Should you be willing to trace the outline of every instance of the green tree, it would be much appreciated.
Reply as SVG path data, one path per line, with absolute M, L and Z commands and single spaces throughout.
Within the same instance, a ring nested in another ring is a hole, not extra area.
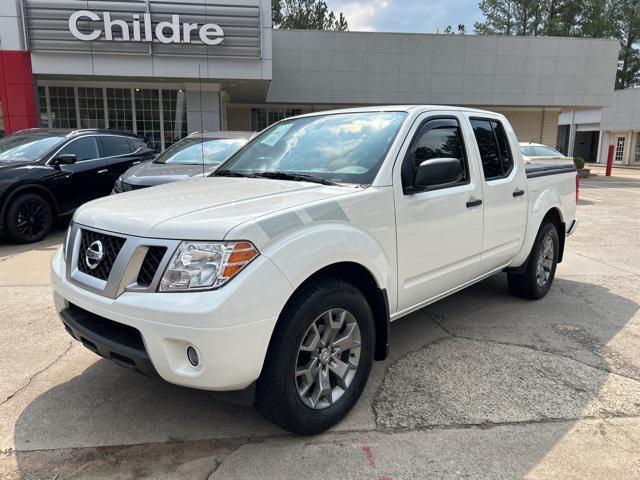
M 336 14 L 330 10 L 324 0 L 273 0 L 272 5 L 272 19 L 274 28 L 289 29 L 302 29 L 343 31 L 348 30 L 348 23 L 342 13 Z
M 613 9 L 617 12 L 616 23 L 617 36 L 621 44 L 620 61 L 621 65 L 619 68 L 616 83 L 616 88 L 622 89 L 637 86 L 640 81 L 640 53 L 637 46 L 640 42 L 640 0 L 615 0 Z
M 449 25 L 444 29 L 443 33 L 446 34 L 452 34 L 465 35 L 466 33 L 466 28 L 464 24 L 459 24 L 457 27 L 457 31 L 454 31 L 451 25 Z

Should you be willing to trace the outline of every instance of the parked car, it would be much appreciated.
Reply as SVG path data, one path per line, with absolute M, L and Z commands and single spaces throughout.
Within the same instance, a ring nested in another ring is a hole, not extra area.
M 152 158 L 156 153 L 143 139 L 135 135 L 111 130 L 96 130 L 28 129 L 0 139 L 0 230 L 15 242 L 26 243 L 38 241 L 45 237 L 58 217 L 70 214 L 79 206 L 87 201 L 109 194 L 115 180 L 133 164 Z
M 234 391 L 283 428 L 301 434 L 316 434 L 339 422 L 356 403 L 365 386 L 373 361 L 387 357 L 390 322 L 496 273 L 506 271 L 511 292 L 520 297 L 539 300 L 549 291 L 568 236 L 576 229 L 575 170 L 572 166 L 537 165 L 525 170 L 514 131 L 504 116 L 486 111 L 440 106 L 393 106 L 321 112 L 283 120 L 259 134 L 209 176 L 96 200 L 78 209 L 63 246 L 51 260 L 55 307 L 69 333 L 95 352 L 120 364 L 179 385 L 214 391 Z
M 234 153 L 250 139 L 253 133 L 247 132 L 220 131 L 222 132 L 196 132 L 172 145 L 152 161 L 142 163 L 131 168 L 118 178 L 111 193 L 118 193 L 195 177 L 207 175 L 218 165 Z
M 534 162 L 547 161 L 552 161 L 556 162 L 561 161 L 571 162 L 572 158 L 566 156 L 555 149 L 539 143 L 519 143 L 524 162 L 526 164 Z

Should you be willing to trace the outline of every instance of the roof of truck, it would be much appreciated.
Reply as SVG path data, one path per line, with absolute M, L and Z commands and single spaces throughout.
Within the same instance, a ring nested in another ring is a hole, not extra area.
M 390 111 L 391 112 L 409 112 L 417 110 L 422 111 L 454 111 L 484 114 L 497 114 L 496 112 L 466 107 L 461 107 L 442 105 L 422 105 L 416 104 L 414 105 L 388 105 L 374 106 L 358 107 L 321 111 L 300 115 L 300 117 L 323 115 L 338 113 L 380 112 Z

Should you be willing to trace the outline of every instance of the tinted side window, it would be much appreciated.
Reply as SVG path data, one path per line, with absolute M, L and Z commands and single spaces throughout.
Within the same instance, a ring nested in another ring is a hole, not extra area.
M 513 158 L 507 136 L 501 123 L 495 120 L 479 119 L 470 119 L 471 123 L 478 146 L 481 158 L 485 180 L 490 180 L 507 176 L 510 172 L 513 166 Z
M 402 172 L 403 185 L 411 187 L 418 166 L 426 160 L 437 158 L 455 158 L 461 160 L 463 167 L 462 178 L 459 183 L 468 183 L 468 167 L 466 161 L 463 141 L 459 125 L 455 119 L 436 119 L 427 122 L 420 128 L 415 137 L 405 159 Z
M 130 147 L 125 137 L 117 136 L 104 136 L 100 137 L 101 144 L 103 153 L 103 157 L 109 157 L 128 154 L 131 153 Z
M 492 121 L 491 123 L 497 139 L 501 158 L 502 175 L 506 176 L 510 173 L 514 163 L 512 154 L 507 136 L 503 126 L 499 121 Z
M 63 147 L 58 153 L 58 155 L 68 154 L 72 154 L 76 155 L 78 161 L 91 160 L 99 157 L 98 145 L 95 137 L 84 137 L 72 141 Z

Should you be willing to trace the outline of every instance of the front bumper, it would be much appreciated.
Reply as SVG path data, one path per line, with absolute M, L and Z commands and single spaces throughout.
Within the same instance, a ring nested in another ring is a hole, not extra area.
M 66 266 L 60 249 L 52 259 L 52 284 L 56 309 L 70 333 L 93 351 L 120 364 L 151 375 L 155 373 L 168 382 L 189 387 L 218 391 L 242 390 L 259 377 L 272 332 L 280 312 L 292 292 L 291 286 L 279 270 L 266 257 L 259 257 L 233 280 L 220 289 L 211 291 L 175 293 L 125 292 L 114 299 L 99 295 L 70 282 L 66 277 Z M 111 336 L 99 327 L 100 319 L 130 327 L 140 334 L 141 344 L 123 341 L 121 336 Z M 186 351 L 189 346 L 195 348 L 201 360 L 196 367 L 187 360 Z
M 578 224 L 578 220 L 576 219 L 575 218 L 567 230 L 566 235 L 567 237 L 572 235 L 577 229 Z

